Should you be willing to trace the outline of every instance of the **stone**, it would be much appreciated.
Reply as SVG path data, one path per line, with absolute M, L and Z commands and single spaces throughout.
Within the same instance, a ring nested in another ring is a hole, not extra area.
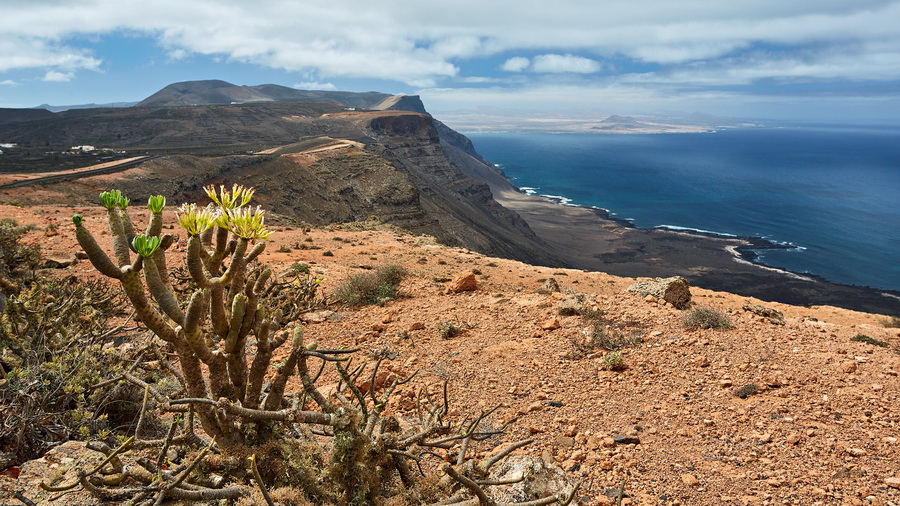
M 322 310 L 320 311 L 314 311 L 306 313 L 301 314 L 300 317 L 304 322 L 309 323 L 323 323 L 327 321 L 332 318 L 335 314 L 335 312 L 330 310 Z
M 861 448 L 855 448 L 851 447 L 846 449 L 846 452 L 850 455 L 855 457 L 859 457 L 864 456 L 867 454 L 866 450 L 865 450 Z
M 575 485 L 569 482 L 564 471 L 558 467 L 537 456 L 527 455 L 512 455 L 492 467 L 488 480 L 510 482 L 514 480 L 522 480 L 508 486 L 498 487 L 486 487 L 488 494 L 492 500 L 501 503 L 521 503 L 559 494 L 566 496 L 571 495 Z
M 785 323 L 784 317 L 782 312 L 776 309 L 767 306 L 756 304 L 746 304 L 741 308 L 747 311 L 756 314 L 767 319 L 772 323 L 776 325 L 784 325 Z
M 408 327 L 408 331 L 412 331 L 421 330 L 425 329 L 425 324 L 422 322 L 418 321 L 413 323 Z
M 900 489 L 900 477 L 889 477 L 884 479 L 884 483 L 888 486 L 896 489 Z
M 560 292 L 560 286 L 555 278 L 551 277 L 544 282 L 542 286 L 542 291 L 549 293 Z
M 470 272 L 458 274 L 447 286 L 445 291 L 449 294 L 469 291 L 473 291 L 477 290 L 477 280 L 474 273 Z
M 850 361 L 845 361 L 840 364 L 840 370 L 844 373 L 850 374 L 856 372 L 858 365 L 854 359 Z
M 61 269 L 66 268 L 72 265 L 76 262 L 75 256 L 67 258 L 47 258 L 44 260 L 43 267 L 50 269 Z
M 555 441 L 556 445 L 563 448 L 570 448 L 574 446 L 575 442 L 574 438 L 566 436 L 558 436 Z
M 683 483 L 688 486 L 695 487 L 700 486 L 700 481 L 694 476 L 690 474 L 685 473 L 680 476 Z
M 637 293 L 644 297 L 651 295 L 657 299 L 663 300 L 680 309 L 686 308 L 691 301 L 691 295 L 688 281 L 684 278 L 680 276 L 665 278 L 656 278 L 649 280 L 642 280 L 635 283 L 628 287 L 628 291 Z
M 788 435 L 786 439 L 786 443 L 791 445 L 795 445 L 799 443 L 801 441 L 802 437 L 800 434 L 796 433 L 791 433 L 793 434 Z
M 640 440 L 637 436 L 623 435 L 616 435 L 613 439 L 616 444 L 636 444 L 634 445 L 640 444 Z
M 558 329 L 561 327 L 559 320 L 556 318 L 551 318 L 541 322 L 540 328 L 545 331 L 550 331 Z
M 574 316 L 584 314 L 587 312 L 587 308 L 584 302 L 584 296 L 579 294 L 567 294 L 558 304 L 558 313 L 562 316 Z

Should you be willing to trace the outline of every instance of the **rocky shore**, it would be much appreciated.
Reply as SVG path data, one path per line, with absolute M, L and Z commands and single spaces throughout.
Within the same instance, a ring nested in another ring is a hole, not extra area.
M 510 184 L 492 180 L 490 184 L 496 200 L 523 217 L 537 235 L 552 246 L 561 260 L 574 267 L 621 276 L 683 276 L 696 286 L 795 305 L 808 306 L 828 305 L 869 312 L 892 315 L 900 313 L 900 292 L 838 284 L 810 275 L 793 273 L 757 264 L 754 251 L 778 246 L 759 238 L 725 237 L 680 230 L 654 229 L 639 229 L 601 209 L 565 205 L 537 196 L 525 194 Z

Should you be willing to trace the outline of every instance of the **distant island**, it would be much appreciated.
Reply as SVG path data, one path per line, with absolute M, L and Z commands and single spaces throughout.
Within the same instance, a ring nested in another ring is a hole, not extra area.
M 730 118 L 689 116 L 670 118 L 637 118 L 630 116 L 611 115 L 601 119 L 585 117 L 576 118 L 572 117 L 540 116 L 509 116 L 471 113 L 473 114 L 444 114 L 441 119 L 458 131 L 476 133 L 501 132 L 560 133 L 614 133 L 618 134 L 639 133 L 702 133 L 711 132 L 721 128 L 741 127 L 754 125 Z

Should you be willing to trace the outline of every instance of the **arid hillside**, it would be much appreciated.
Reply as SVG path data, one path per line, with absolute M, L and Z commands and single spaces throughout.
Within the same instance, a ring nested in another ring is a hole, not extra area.
M 505 443 L 531 437 L 534 442 L 516 452 L 537 455 L 565 470 L 569 480 L 580 481 L 579 504 L 613 504 L 622 491 L 623 504 L 884 504 L 900 504 L 900 472 L 897 458 L 900 436 L 900 330 L 886 326 L 887 317 L 831 307 L 796 307 L 692 287 L 690 308 L 684 309 L 627 290 L 636 280 L 580 270 L 539 267 L 437 244 L 432 238 L 398 231 L 374 223 L 308 229 L 281 218 L 261 260 L 281 271 L 298 262 L 307 264 L 327 295 L 350 277 L 389 264 L 407 268 L 399 299 L 357 309 L 335 305 L 304 315 L 307 336 L 323 346 L 389 350 L 392 358 L 386 369 L 402 378 L 419 370 L 413 381 L 401 387 L 390 411 L 406 417 L 415 411 L 414 394 L 421 386 L 436 388 L 447 379 L 455 417 L 500 405 L 484 422 L 497 426 L 516 418 L 506 433 L 479 443 L 472 455 L 485 457 Z M 0 214 L 37 227 L 25 239 L 40 244 L 48 256 L 68 261 L 76 247 L 71 230 L 70 214 L 80 212 L 95 231 L 102 229 L 103 216 L 96 206 L 36 206 L 0 206 Z M 73 472 L 65 454 L 52 452 L 43 459 L 24 465 L 18 480 L 2 477 L 3 490 L 19 489 L 34 500 L 55 496 L 35 488 L 38 480 Z M 716 309 L 728 318 L 728 329 L 690 328 L 683 319 L 698 308 Z M 44 275 L 97 277 L 89 262 L 80 260 Z M 454 279 L 471 272 L 478 283 L 474 290 L 454 291 Z M 783 313 L 783 323 L 759 315 L 758 304 Z M 623 369 L 609 370 L 610 348 L 619 348 Z M 78 494 L 68 493 L 48 504 L 77 504 Z

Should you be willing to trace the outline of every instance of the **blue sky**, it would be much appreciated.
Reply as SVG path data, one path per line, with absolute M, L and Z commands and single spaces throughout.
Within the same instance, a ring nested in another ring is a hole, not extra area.
M 277 84 L 301 88 L 419 94 L 429 111 L 441 119 L 470 116 L 601 117 L 610 114 L 648 115 L 700 111 L 710 114 L 805 121 L 900 122 L 900 0 L 627 0 L 527 2 L 509 0 L 436 2 L 400 0 L 305 0 L 4 0 L 0 5 L 0 107 L 20 107 L 139 101 L 172 82 L 218 78 L 238 85 Z

